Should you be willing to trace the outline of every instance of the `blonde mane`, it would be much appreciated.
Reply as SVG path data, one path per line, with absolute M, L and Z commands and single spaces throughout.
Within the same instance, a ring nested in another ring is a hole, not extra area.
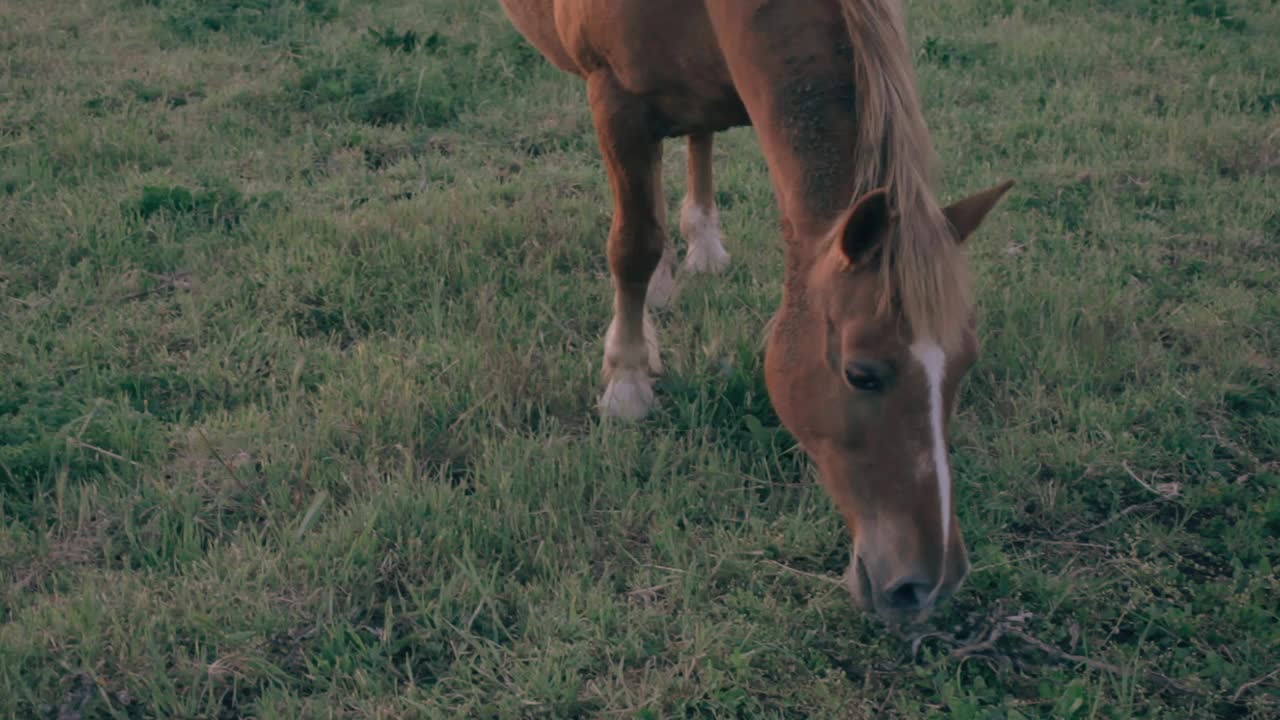
M 852 202 L 866 192 L 883 186 L 888 189 L 891 207 L 898 215 L 897 232 L 887 245 L 882 268 L 882 311 L 896 301 L 917 336 L 927 336 L 944 343 L 966 324 L 972 301 L 967 265 L 934 193 L 935 157 L 930 135 L 924 120 L 911 61 L 902 0 L 839 0 L 850 33 L 854 62 L 859 134 L 855 157 L 856 184 Z

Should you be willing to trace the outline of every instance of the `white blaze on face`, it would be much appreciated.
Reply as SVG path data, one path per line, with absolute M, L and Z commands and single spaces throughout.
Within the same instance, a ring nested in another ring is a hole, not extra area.
M 942 393 L 945 376 L 946 356 L 941 347 L 930 339 L 915 342 L 910 348 L 911 355 L 923 366 L 928 385 L 930 413 L 930 448 L 931 466 L 921 461 L 920 469 L 925 472 L 932 470 L 936 477 L 940 501 L 943 547 L 947 548 L 951 510 L 951 478 L 943 429 L 943 400 Z

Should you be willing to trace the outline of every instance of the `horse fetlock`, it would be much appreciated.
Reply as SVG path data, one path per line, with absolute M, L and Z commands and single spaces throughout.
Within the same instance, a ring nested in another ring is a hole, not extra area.
M 606 334 L 603 370 L 607 380 L 616 372 L 637 369 L 642 369 L 653 374 L 661 373 L 662 367 L 655 329 L 647 313 L 643 316 L 640 333 L 628 332 L 624 324 L 615 317 Z
M 723 236 L 720 226 L 718 209 L 713 206 L 706 208 L 687 198 L 681 207 L 680 231 L 690 246 L 684 264 L 685 270 L 696 273 L 712 273 L 721 272 L 728 267 L 730 256 L 723 246 Z

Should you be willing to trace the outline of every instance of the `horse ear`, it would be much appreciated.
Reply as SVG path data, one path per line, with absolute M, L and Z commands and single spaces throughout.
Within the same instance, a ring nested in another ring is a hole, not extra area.
M 883 240 L 889 225 L 892 220 L 886 187 L 866 192 L 845 215 L 838 238 L 838 246 L 845 261 L 852 266 L 872 256 Z
M 989 212 L 1001 198 L 1013 186 L 1013 181 L 1007 181 L 963 199 L 945 208 L 944 213 L 955 230 L 957 243 L 963 243 L 977 228 Z

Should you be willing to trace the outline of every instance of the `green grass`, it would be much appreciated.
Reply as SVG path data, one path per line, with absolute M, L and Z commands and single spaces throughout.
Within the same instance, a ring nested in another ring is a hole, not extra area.
M 839 586 L 849 547 L 836 514 L 770 410 L 760 371 L 759 333 L 779 298 L 781 252 L 770 185 L 749 128 L 727 133 L 717 145 L 718 195 L 735 264 L 725 277 L 693 280 L 660 322 L 667 366 L 657 416 L 635 427 L 600 424 L 592 411 L 610 295 L 603 246 L 610 214 L 582 86 L 541 62 L 488 0 L 102 0 L 82 3 L 17 0 L 0 5 L 0 709 L 3 717 L 626 717 L 1277 718 L 1280 710 L 1280 137 L 1280 9 L 1270 0 L 972 0 L 913 4 L 918 69 L 950 199 L 1010 176 L 1020 183 L 974 241 L 984 355 L 966 385 L 953 436 L 959 510 L 976 569 L 923 635 L 894 633 L 855 611 Z M 672 142 L 667 170 L 672 208 L 683 191 L 682 148 Z

